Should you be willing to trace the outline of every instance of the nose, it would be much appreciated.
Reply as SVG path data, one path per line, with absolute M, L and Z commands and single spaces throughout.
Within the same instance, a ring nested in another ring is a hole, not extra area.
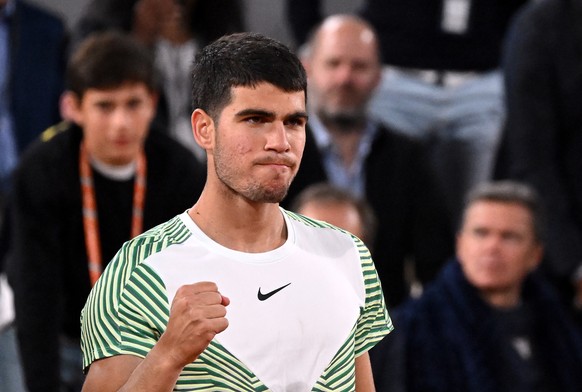
M 125 110 L 122 108 L 117 108 L 113 114 L 112 117 L 112 124 L 114 129 L 117 130 L 124 130 L 129 128 L 130 126 L 131 121 L 131 117 L 129 113 Z
M 348 64 L 341 64 L 336 70 L 336 79 L 337 83 L 342 84 L 346 84 L 351 82 L 353 75 L 352 67 Z
M 283 122 L 281 121 L 274 121 L 273 125 L 267 134 L 267 138 L 265 146 L 265 150 L 273 150 L 279 152 L 284 152 L 290 150 L 290 144 L 288 138 L 287 131 Z
M 485 242 L 486 249 L 490 251 L 491 252 L 495 252 L 499 250 L 503 240 L 500 235 L 492 235 L 488 236 Z

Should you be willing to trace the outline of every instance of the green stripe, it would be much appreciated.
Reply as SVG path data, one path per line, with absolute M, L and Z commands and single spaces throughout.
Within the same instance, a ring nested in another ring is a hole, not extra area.
M 99 358 L 122 353 L 145 356 L 157 341 L 165 329 L 169 316 L 169 307 L 166 289 L 160 278 L 148 265 L 142 264 L 144 260 L 170 246 L 184 242 L 191 234 L 178 217 L 153 229 L 125 244 L 108 267 L 90 295 L 82 316 L 82 344 L 84 355 L 84 367 Z M 375 345 L 393 327 L 386 310 L 381 287 L 369 251 L 360 240 L 352 236 L 361 264 L 366 297 L 364 307 L 358 320 L 347 338 L 314 386 L 313 391 L 355 391 L 355 358 Z M 198 359 L 185 367 L 175 387 L 177 391 L 199 391 L 203 390 L 224 391 L 268 391 L 267 387 L 241 362 L 216 341 L 212 341 Z M 287 212 L 291 218 L 311 227 L 328 228 L 344 231 L 328 224 Z

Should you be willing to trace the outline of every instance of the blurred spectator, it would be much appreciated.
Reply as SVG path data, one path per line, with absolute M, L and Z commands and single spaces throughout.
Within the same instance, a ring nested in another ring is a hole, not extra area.
M 15 171 L 11 220 L 13 233 L 7 268 L 9 279 L 15 293 L 15 307 L 19 341 L 28 391 L 80 391 L 83 375 L 81 369 L 79 314 L 93 284 L 123 242 L 185 210 L 201 191 L 205 179 L 204 169 L 189 151 L 159 131 L 149 130 L 155 111 L 156 101 L 154 64 L 148 50 L 134 40 L 117 32 L 93 36 L 79 46 L 70 60 L 67 72 L 68 92 L 74 124 L 63 123 L 44 132 L 41 138 L 28 148 Z
M 532 3 L 517 16 L 509 35 L 505 52 L 505 67 L 508 115 L 506 132 L 498 163 L 498 176 L 514 178 L 529 183 L 539 191 L 549 213 L 547 251 L 542 267 L 562 291 L 570 306 L 574 298 L 581 321 L 582 309 L 582 180 L 582 72 L 582 0 L 544 0 Z
M 373 210 L 366 200 L 356 197 L 348 191 L 335 187 L 328 183 L 318 183 L 308 187 L 295 197 L 291 206 L 291 210 L 314 219 L 324 221 L 343 229 L 349 232 L 362 240 L 369 249 L 372 249 L 373 241 L 376 234 L 377 220 Z
M 453 252 L 453 236 L 440 192 L 432 182 L 425 155 L 421 145 L 375 121 L 366 114 L 367 105 L 380 79 L 380 69 L 377 40 L 373 30 L 366 22 L 355 16 L 338 15 L 327 18 L 311 38 L 302 55 L 309 79 L 309 119 L 306 145 L 300 169 L 290 188 L 285 203 L 289 203 L 301 190 L 314 183 L 327 182 L 368 200 L 378 219 L 378 230 L 373 242 L 373 257 L 382 282 L 387 303 L 394 306 L 409 295 L 409 288 L 405 276 L 405 263 L 409 260 L 413 263 L 418 279 L 424 283 L 434 277 L 442 264 Z
M 193 57 L 201 48 L 222 35 L 244 30 L 243 11 L 240 0 L 91 0 L 75 29 L 75 41 L 84 38 L 93 32 L 114 29 L 130 33 L 139 40 L 151 47 L 155 54 L 156 65 L 162 79 L 162 98 L 158 113 L 158 121 L 165 125 L 171 135 L 192 150 L 202 162 L 205 158 L 202 149 L 195 143 L 190 126 L 191 102 L 190 94 L 191 88 L 191 80 L 190 69 Z
M 5 391 L 18 392 L 23 390 L 22 375 L 14 337 L 12 294 L 3 274 L 10 233 L 8 222 L 5 218 L 11 182 L 11 175 L 21 152 L 42 131 L 59 120 L 58 101 L 63 88 L 63 78 L 65 58 L 66 32 L 62 20 L 43 9 L 20 0 L 0 0 L 0 348 L 0 390 Z
M 382 81 L 369 107 L 373 114 L 395 130 L 423 141 L 429 145 L 431 167 L 444 191 L 453 224 L 457 224 L 464 194 L 473 185 L 490 178 L 504 119 L 503 90 L 502 76 L 499 68 L 501 47 L 510 17 L 528 0 L 441 0 L 437 1 L 415 0 L 364 0 L 360 13 L 378 32 L 381 53 L 384 66 Z M 289 20 L 300 41 L 321 15 L 320 0 L 288 0 Z
M 582 383 L 582 335 L 549 283 L 536 270 L 542 258 L 543 219 L 540 204 L 533 189 L 525 185 L 512 182 L 483 183 L 469 195 L 461 228 L 457 238 L 457 259 L 449 262 L 438 277 L 426 289 L 421 298 L 405 304 L 395 310 L 394 323 L 398 332 L 382 341 L 371 353 L 377 391 L 440 392 L 460 391 L 531 392 L 578 392 Z

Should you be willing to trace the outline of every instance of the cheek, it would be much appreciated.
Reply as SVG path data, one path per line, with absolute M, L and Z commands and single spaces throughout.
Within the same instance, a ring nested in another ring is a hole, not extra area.
M 252 151 L 252 147 L 249 142 L 242 141 L 237 144 L 235 150 L 235 155 L 238 155 L 242 156 L 247 154 L 251 152 Z
M 298 156 L 302 156 L 306 141 L 305 132 L 306 131 L 301 131 L 303 132 L 298 132 L 290 133 L 288 136 L 288 140 L 292 148 L 297 154 Z
M 373 90 L 375 86 L 375 80 L 374 78 L 369 76 L 370 75 L 367 75 L 363 76 L 357 80 L 357 85 L 360 90 L 363 94 L 369 94 L 369 92 Z
M 103 143 L 107 138 L 107 129 L 108 127 L 106 122 L 98 121 L 93 120 L 86 123 L 83 127 L 83 138 L 85 142 L 89 145 L 96 147 Z
M 456 246 L 457 252 L 456 250 L 457 257 L 460 261 L 467 259 L 470 255 L 469 251 L 471 247 L 467 245 L 467 240 L 463 238 L 457 238 L 457 242 Z

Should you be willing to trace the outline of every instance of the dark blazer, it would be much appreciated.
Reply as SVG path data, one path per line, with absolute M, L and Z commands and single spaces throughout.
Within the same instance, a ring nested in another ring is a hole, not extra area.
M 60 19 L 44 10 L 20 0 L 16 0 L 14 13 L 10 20 L 10 52 L 11 59 L 9 80 L 10 102 L 14 125 L 14 134 L 19 154 L 43 131 L 60 120 L 59 107 L 59 99 L 64 87 L 64 81 L 65 56 L 67 36 L 64 24 Z M 9 227 L 6 218 L 0 228 L 0 271 L 2 271 L 8 244 Z M 4 207 L 0 204 L 0 214 L 5 214 Z
M 63 124 L 52 129 L 54 136 L 48 130 L 25 151 L 15 172 L 11 217 L 12 227 L 11 246 L 6 267 L 9 280 L 15 294 L 15 309 L 20 351 L 29 391 L 59 391 L 59 337 L 64 336 L 73 341 L 80 340 L 79 316 L 91 289 L 87 264 L 82 212 L 82 197 L 79 176 L 79 146 L 82 140 L 82 130 L 78 126 Z M 147 230 L 188 209 L 199 196 L 205 181 L 206 171 L 189 150 L 160 131 L 152 130 L 147 137 L 144 148 L 147 159 L 147 186 L 143 217 L 143 230 Z M 133 189 L 133 181 L 112 181 L 94 171 L 95 190 L 99 222 L 99 231 L 104 268 L 124 242 L 130 238 Z
M 65 56 L 67 36 L 64 24 L 59 18 L 44 10 L 20 0 L 16 0 L 15 12 L 10 22 L 11 58 L 10 90 L 11 102 L 11 110 L 13 115 L 17 145 L 20 153 L 43 131 L 60 120 L 59 109 L 59 99 L 64 87 L 64 72 L 66 60 Z
M 503 331 L 506 324 L 498 316 L 499 312 L 483 301 L 476 288 L 467 281 L 457 260 L 452 260 L 443 267 L 441 272 L 426 289 L 420 299 L 407 302 L 391 313 L 395 330 L 370 351 L 370 355 L 376 388 L 380 392 L 513 392 L 532 391 L 531 387 L 515 381 L 514 375 L 522 370 L 522 362 L 510 347 Z M 545 388 L 535 390 L 568 392 L 579 391 L 582 384 L 582 334 L 560 302 L 556 293 L 541 274 L 534 272 L 525 280 L 522 292 L 523 303 L 531 310 L 529 316 L 522 316 L 519 320 L 528 324 L 544 383 Z
M 378 230 L 374 242 L 373 256 L 382 284 L 387 303 L 392 306 L 398 304 L 408 296 L 408 290 L 404 275 L 405 261 L 410 258 L 414 263 L 417 276 L 423 283 L 432 279 L 437 273 L 443 263 L 453 252 L 453 238 L 442 196 L 432 181 L 422 145 L 382 126 L 373 141 L 370 153 L 365 162 L 366 184 L 365 194 L 378 219 Z M 286 207 L 300 191 L 312 184 L 329 180 L 323 167 L 322 158 L 312 134 L 308 126 L 306 144 L 302 162 L 296 177 L 283 204 Z
M 508 37 L 505 52 L 504 68 L 507 94 L 507 122 L 496 174 L 498 178 L 511 178 L 530 183 L 541 193 L 547 212 L 546 260 L 541 264 L 551 277 L 560 281 L 559 287 L 570 287 L 573 271 L 582 264 L 582 105 L 582 0 L 546 0 L 532 3 L 518 14 Z

